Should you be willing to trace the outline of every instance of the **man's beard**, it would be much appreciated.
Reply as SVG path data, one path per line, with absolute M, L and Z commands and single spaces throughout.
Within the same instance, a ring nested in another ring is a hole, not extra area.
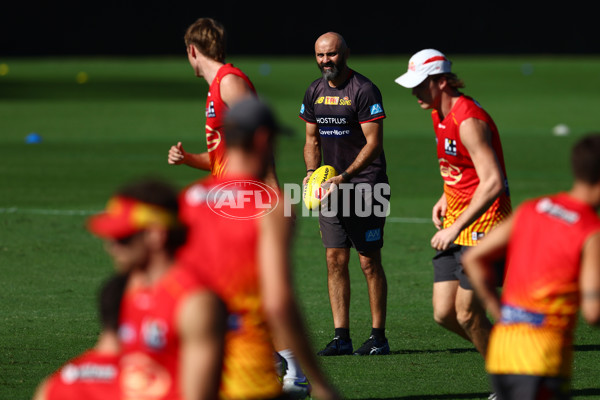
M 345 64 L 345 60 L 341 59 L 337 64 L 331 61 L 327 63 L 318 65 L 321 71 L 324 78 L 329 81 L 334 80 L 339 76 Z M 328 70 L 325 70 L 324 67 L 332 67 Z

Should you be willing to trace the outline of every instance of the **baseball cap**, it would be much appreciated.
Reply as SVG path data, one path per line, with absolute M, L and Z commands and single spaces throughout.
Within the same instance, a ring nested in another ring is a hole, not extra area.
M 444 55 L 444 54 L 434 49 L 424 49 L 414 54 L 409 60 L 407 72 L 402 75 L 395 80 L 396 83 L 407 88 L 414 88 L 424 81 L 428 76 L 438 74 L 451 72 L 451 63 Z
M 240 139 L 243 137 L 252 136 L 255 131 L 261 127 L 265 127 L 276 133 L 282 133 L 287 134 L 291 133 L 289 129 L 279 124 L 272 110 L 266 102 L 254 96 L 252 96 L 235 103 L 229 110 L 226 115 L 224 121 L 226 140 L 235 139 Z
M 159 226 L 167 228 L 176 226 L 178 223 L 177 216 L 168 210 L 156 205 L 145 203 L 133 198 L 121 196 L 113 196 L 109 201 L 104 211 L 89 218 L 87 226 L 90 231 L 101 238 L 110 239 L 120 239 L 125 238 L 151 226 Z

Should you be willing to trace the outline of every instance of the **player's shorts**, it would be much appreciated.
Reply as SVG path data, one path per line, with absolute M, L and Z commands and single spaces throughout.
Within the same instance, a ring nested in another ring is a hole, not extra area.
M 508 399 L 530 400 L 543 399 L 567 400 L 571 398 L 570 392 L 571 390 L 571 384 L 570 379 L 559 377 L 548 377 L 528 375 L 498 375 L 492 374 L 490 377 L 493 389 L 497 396 L 497 400 Z
M 452 244 L 448 249 L 437 252 L 432 261 L 434 268 L 434 282 L 454 281 L 458 279 L 460 288 L 468 290 L 474 290 L 464 270 L 461 259 L 462 255 L 471 247 Z M 501 286 L 503 281 L 504 269 L 504 261 L 495 264 L 497 286 Z
M 384 227 L 389 206 L 390 193 L 373 195 L 373 186 L 366 184 L 358 184 L 352 187 L 343 187 L 337 197 L 337 201 L 331 201 L 319 214 L 319 223 L 322 241 L 325 248 L 347 248 L 354 247 L 358 252 L 362 253 L 380 249 L 383 245 Z M 333 203 L 337 204 L 337 209 L 333 208 Z

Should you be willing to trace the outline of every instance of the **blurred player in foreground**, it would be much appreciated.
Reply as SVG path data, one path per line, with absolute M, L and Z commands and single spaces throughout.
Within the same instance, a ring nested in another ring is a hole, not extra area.
M 275 136 L 279 129 L 272 111 L 262 102 L 253 97 L 237 103 L 230 109 L 226 119 L 226 129 L 228 166 L 227 173 L 220 178 L 212 177 L 194 183 L 183 192 L 181 198 L 181 218 L 190 228 L 188 241 L 178 256 L 179 260 L 189 265 L 190 269 L 207 278 L 211 287 L 225 300 L 230 314 L 224 363 L 222 397 L 230 399 L 271 399 L 282 398 L 282 385 L 278 381 L 273 360 L 272 334 L 276 341 L 286 341 L 311 380 L 313 397 L 319 399 L 336 399 L 337 395 L 325 379 L 312 352 L 294 293 L 290 260 L 290 250 L 292 239 L 291 217 L 284 215 L 284 200 L 281 193 L 260 181 L 268 171 L 270 156 L 273 152 Z M 283 383 L 287 393 L 295 398 L 305 398 L 311 388 L 305 379 Z
M 210 18 L 200 18 L 189 26 L 184 37 L 189 62 L 193 69 L 196 76 L 204 78 L 209 86 L 205 111 L 206 119 L 206 139 L 207 151 L 200 153 L 190 153 L 185 151 L 181 142 L 170 148 L 168 156 L 168 163 L 174 165 L 185 164 L 191 167 L 210 171 L 213 176 L 220 176 L 226 171 L 227 161 L 225 156 L 226 148 L 226 142 L 223 132 L 223 119 L 228 109 L 236 102 L 249 96 L 255 96 L 256 92 L 252 82 L 240 69 L 225 61 L 226 55 L 226 32 L 222 24 Z M 276 186 L 277 182 L 274 169 L 270 169 L 266 182 Z
M 111 198 L 105 211 L 89 219 L 89 230 L 106 241 L 106 249 L 113 259 L 118 269 L 130 275 L 122 303 L 119 327 L 119 338 L 122 344 L 121 377 L 121 392 L 124 399 L 150 398 L 155 399 L 216 399 L 219 388 L 226 320 L 225 308 L 221 300 L 204 286 L 197 276 L 174 263 L 174 254 L 186 239 L 186 229 L 178 220 L 178 192 L 161 180 L 140 180 L 124 186 Z
M 81 399 L 98 400 L 120 400 L 119 386 L 120 370 L 119 364 L 120 358 L 120 345 L 118 337 L 118 328 L 120 305 L 127 279 L 126 275 L 117 274 L 106 281 L 102 286 L 99 297 L 99 317 L 101 324 L 101 332 L 94 347 L 68 362 L 58 371 L 45 380 L 39 385 L 33 398 L 35 400 L 77 400 Z
M 579 308 L 587 323 L 600 325 L 600 220 L 596 211 L 600 208 L 600 134 L 593 134 L 579 140 L 572 150 L 571 159 L 574 183 L 569 192 L 563 192 L 527 201 L 520 205 L 513 215 L 481 241 L 480 245 L 466 252 L 463 258 L 466 271 L 476 291 L 495 320 L 488 348 L 486 367 L 499 399 L 533 400 L 538 399 L 569 399 L 573 360 L 573 338 Z M 493 262 L 506 256 L 506 274 L 501 299 L 495 288 Z
M 410 58 L 407 72 L 396 79 L 396 83 L 411 89 L 422 109 L 430 109 L 437 143 L 437 150 L 440 172 L 444 182 L 444 192 L 432 210 L 432 219 L 438 231 L 431 239 L 431 245 L 437 252 L 433 260 L 434 272 L 433 301 L 434 319 L 438 324 L 472 342 L 481 355 L 485 357 L 491 325 L 464 272 L 460 259 L 462 252 L 478 244 L 479 240 L 510 214 L 511 205 L 502 148 L 498 130 L 493 120 L 476 101 L 460 92 L 464 85 L 451 70 L 451 63 L 441 52 L 431 49 L 425 49 L 416 53 Z
M 324 356 L 351 355 L 388 355 L 390 350 L 385 331 L 387 304 L 387 279 L 382 264 L 381 252 L 386 215 L 379 215 L 374 211 L 379 206 L 387 211 L 387 204 L 383 205 L 374 199 L 375 186 L 387 188 L 386 201 L 390 196 L 383 142 L 383 121 L 385 114 L 380 91 L 369 79 L 348 67 L 349 50 L 343 37 L 337 33 L 329 32 L 320 36 L 315 43 L 315 58 L 323 77 L 312 82 L 305 93 L 299 117 L 306 122 L 306 139 L 303 153 L 307 171 L 303 184 L 321 164 L 332 165 L 339 174 L 324 182 L 349 191 L 348 195 L 338 195 L 337 214 L 329 217 L 319 212 L 319 225 L 323 244 L 326 249 L 326 260 L 328 275 L 328 288 L 334 326 L 334 338 L 318 354 Z M 350 299 L 351 291 L 349 270 L 350 250 L 353 246 L 357 251 L 361 268 L 366 280 L 372 321 L 370 337 L 358 348 L 353 350 L 350 332 Z M 358 210 L 366 210 L 368 215 L 358 215 Z M 369 188 L 361 193 L 358 187 Z
M 251 81 L 245 73 L 230 63 L 226 63 L 226 31 L 221 23 L 211 18 L 200 18 L 189 26 L 184 37 L 187 50 L 188 60 L 196 76 L 205 79 L 209 86 L 205 110 L 206 122 L 205 130 L 207 151 L 198 154 L 185 151 L 181 142 L 170 148 L 168 156 L 168 163 L 174 165 L 185 164 L 191 167 L 210 171 L 211 175 L 218 177 L 226 173 L 227 169 L 227 159 L 226 155 L 227 143 L 224 133 L 224 117 L 231 106 L 242 99 L 256 96 L 256 91 Z M 286 373 L 286 377 L 303 379 L 304 375 L 297 363 L 293 354 L 289 349 L 286 343 L 282 341 L 277 349 L 280 355 L 285 358 L 285 362 L 290 368 Z M 273 155 L 267 155 L 270 161 L 268 169 L 264 179 L 265 183 L 275 188 L 279 187 Z

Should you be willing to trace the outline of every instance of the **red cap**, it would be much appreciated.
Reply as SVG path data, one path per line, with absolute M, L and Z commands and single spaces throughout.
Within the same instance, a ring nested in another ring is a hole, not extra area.
M 142 202 L 132 198 L 116 196 L 109 200 L 105 211 L 93 216 L 88 219 L 88 229 L 97 236 L 108 239 L 121 239 L 132 235 L 142 230 L 151 226 L 171 227 L 177 225 L 177 216 L 162 207 Z

